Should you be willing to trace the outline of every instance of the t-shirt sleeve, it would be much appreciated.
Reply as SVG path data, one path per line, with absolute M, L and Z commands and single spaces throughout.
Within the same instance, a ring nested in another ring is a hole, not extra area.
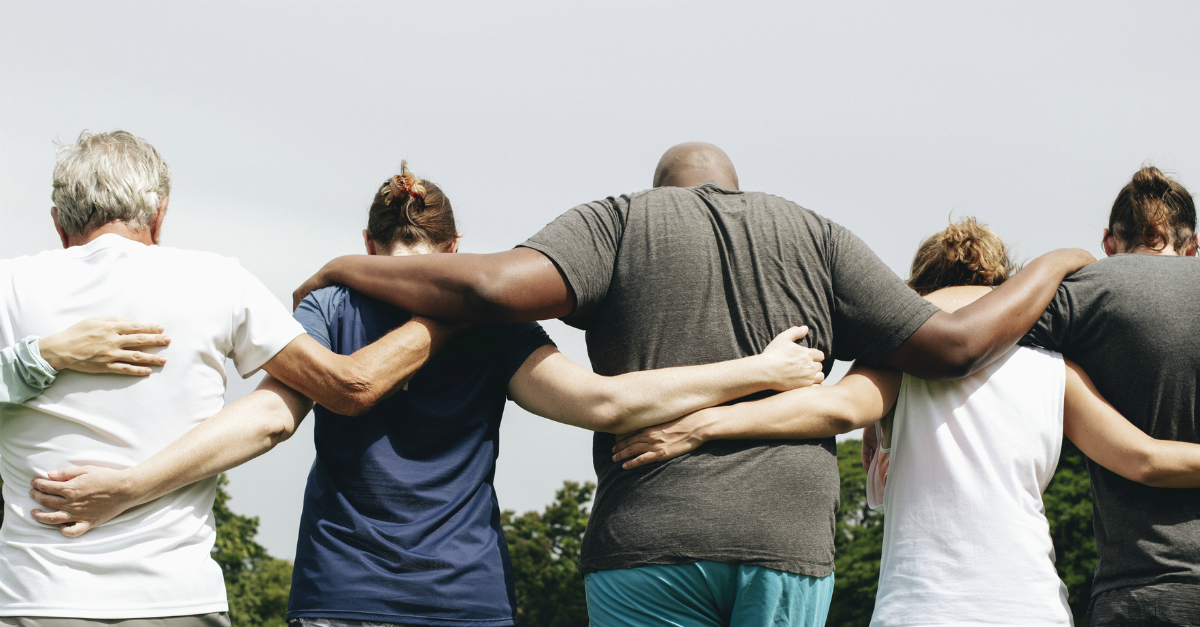
M 1019 343 L 1025 346 L 1034 346 L 1061 353 L 1070 341 L 1072 305 L 1071 295 L 1066 283 L 1060 285 L 1053 299 L 1038 321 Z
M 858 359 L 871 364 L 882 360 L 906 340 L 939 309 L 911 289 L 859 238 L 843 227 L 830 222 L 829 257 L 833 296 L 834 358 L 846 361 Z
M 310 293 L 303 299 L 293 314 L 294 319 L 301 324 L 304 329 L 310 336 L 327 349 L 332 350 L 332 343 L 330 333 L 330 323 L 334 318 L 337 309 L 346 294 L 346 288 L 339 286 L 330 286 Z
M 546 345 L 555 345 L 541 325 L 535 322 L 513 324 L 510 348 L 507 352 L 502 374 L 506 389 L 508 383 L 533 352 Z
M 305 332 L 300 323 L 293 319 L 284 305 L 255 277 L 243 268 L 237 266 L 231 276 L 231 288 L 238 294 L 233 307 L 232 349 L 229 356 L 233 360 L 239 374 L 244 378 L 251 376 L 299 335 Z
M 576 308 L 565 320 L 587 316 L 606 296 L 612 277 L 617 254 L 623 234 L 629 199 L 623 196 L 577 206 L 563 214 L 521 245 L 541 252 L 552 260 L 564 274 L 576 298 Z

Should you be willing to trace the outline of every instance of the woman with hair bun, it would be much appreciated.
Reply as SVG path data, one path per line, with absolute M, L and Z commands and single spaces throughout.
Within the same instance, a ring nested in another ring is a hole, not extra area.
M 477 324 L 460 330 L 404 387 L 360 417 L 341 416 L 319 405 L 315 410 L 316 457 L 305 492 L 288 613 L 289 622 L 296 627 L 358 627 L 369 624 L 500 627 L 514 624 L 516 608 L 514 581 L 493 483 L 501 417 L 508 397 L 532 413 L 594 431 L 626 432 L 759 391 L 791 389 L 821 381 L 821 353 L 795 344 L 807 331 L 796 327 L 780 335 L 761 355 L 727 362 L 601 377 L 563 357 L 537 323 L 516 324 Z M 403 163 L 401 173 L 382 183 L 372 201 L 363 240 L 370 255 L 418 255 L 456 252 L 460 236 L 448 197 L 437 184 L 415 177 Z M 300 304 L 295 315 L 312 337 L 335 353 L 350 354 L 403 323 L 410 314 L 347 288 L 336 286 L 313 291 Z
M 864 461 L 869 464 L 868 495 L 872 506 L 886 508 L 881 572 L 872 625 L 1072 625 L 1066 589 L 1055 571 L 1053 549 L 1041 496 L 1056 468 L 1064 431 L 1083 452 L 1127 481 L 1166 487 L 1200 487 L 1200 445 L 1156 440 L 1136 428 L 1101 397 L 1083 370 L 1057 353 L 1038 348 L 1015 347 L 989 366 L 957 382 L 929 382 L 885 368 L 855 365 L 837 385 L 796 390 L 751 403 L 702 410 L 677 421 L 631 434 L 617 444 L 614 459 L 631 468 L 680 455 L 711 439 L 828 437 L 864 427 L 882 443 L 879 454 L 871 455 L 872 444 L 864 441 Z M 1001 239 L 973 218 L 965 218 L 925 240 L 914 258 L 909 286 L 942 308 L 951 312 L 974 301 L 1007 279 L 1015 269 Z

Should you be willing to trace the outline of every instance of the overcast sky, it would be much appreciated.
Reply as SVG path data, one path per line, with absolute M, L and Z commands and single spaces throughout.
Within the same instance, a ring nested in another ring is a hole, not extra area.
M 407 159 L 416 173 L 440 184 L 454 202 L 467 253 L 508 249 L 575 204 L 649 187 L 659 154 L 678 141 L 705 140 L 724 147 L 737 166 L 743 188 L 782 195 L 853 229 L 902 277 L 917 243 L 955 217 L 973 214 L 992 226 L 1024 260 L 1058 247 L 1078 246 L 1100 255 L 1099 239 L 1115 194 L 1142 163 L 1154 163 L 1194 190 L 1200 183 L 1200 3 L 644 3 L 4 2 L 0 2 L 0 258 L 16 257 L 59 246 L 49 216 L 54 140 L 71 141 L 83 130 L 126 129 L 154 143 L 171 167 L 174 185 L 162 243 L 235 256 L 285 303 L 295 287 L 333 256 L 361 252 L 361 232 L 373 191 Z M 530 416 L 510 404 L 504 423 L 497 484 L 501 506 L 520 511 L 543 507 L 564 479 L 592 480 L 589 434 Z M 233 510 L 262 517 L 260 539 L 275 556 L 293 557 L 302 491 L 313 455 L 311 423 L 267 456 L 230 473 Z M 552 321 L 547 329 L 569 356 L 587 364 L 581 333 Z M 253 388 L 232 374 L 229 400 Z

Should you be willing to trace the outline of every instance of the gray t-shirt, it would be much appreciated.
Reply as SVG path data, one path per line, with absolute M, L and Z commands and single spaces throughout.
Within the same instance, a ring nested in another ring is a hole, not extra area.
M 1200 442 L 1197 418 L 1197 387 L 1200 374 L 1200 263 L 1195 258 L 1124 254 L 1097 261 L 1064 280 L 1045 314 L 1022 342 L 1058 351 L 1081 366 L 1093 380 L 1099 392 L 1133 424 L 1157 439 Z M 1181 582 L 1200 583 L 1200 489 L 1154 488 L 1122 478 L 1089 460 L 1098 560 L 1093 595 L 1121 587 Z
M 593 369 L 601 375 L 722 361 L 760 353 L 777 334 L 794 325 L 807 324 L 811 331 L 803 342 L 827 353 L 826 374 L 835 358 L 879 360 L 895 349 L 937 310 L 909 289 L 865 244 L 846 229 L 791 202 L 762 193 L 727 191 L 710 183 L 693 188 L 660 188 L 586 204 L 568 211 L 523 244 L 548 256 L 561 268 L 577 298 L 577 309 L 565 322 L 585 330 Z M 624 472 L 611 459 L 614 435 L 595 434 L 592 458 L 600 483 L 584 541 L 581 569 L 586 572 L 659 564 L 679 564 L 705 560 L 742 563 L 820 577 L 832 572 L 834 518 L 840 492 L 834 438 L 802 441 L 737 440 L 709 442 L 686 456 Z

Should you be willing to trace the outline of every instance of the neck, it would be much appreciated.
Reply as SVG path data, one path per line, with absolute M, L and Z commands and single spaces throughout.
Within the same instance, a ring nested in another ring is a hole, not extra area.
M 1168 244 L 1160 249 L 1155 249 L 1142 245 L 1128 251 L 1129 254 L 1144 254 L 1153 255 L 1178 256 L 1178 254 L 1172 245 Z
M 110 233 L 116 234 L 127 239 L 147 245 L 156 245 L 151 228 L 135 229 L 123 222 L 112 222 L 101 226 L 81 236 L 67 236 L 66 247 L 86 245 L 103 235 Z

